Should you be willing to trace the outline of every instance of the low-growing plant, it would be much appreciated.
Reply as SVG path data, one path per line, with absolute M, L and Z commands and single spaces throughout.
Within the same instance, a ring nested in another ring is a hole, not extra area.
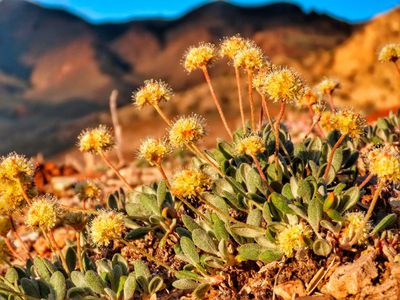
M 197 115 L 181 116 L 173 120 L 163 112 L 160 103 L 170 101 L 172 90 L 162 81 L 149 80 L 132 96 L 137 107 L 152 106 L 169 128 L 166 139 L 146 139 L 139 148 L 139 156 L 160 171 L 163 180 L 137 189 L 132 188 L 129 177 L 125 177 L 106 154 L 114 146 L 113 135 L 104 125 L 83 131 L 78 140 L 79 150 L 99 155 L 121 181 L 123 188 L 108 195 L 104 206 L 94 205 L 104 194 L 99 184 L 91 181 L 79 182 L 75 188 L 83 208 L 64 206 L 52 195 L 37 195 L 33 182 L 34 167 L 32 161 L 13 153 L 0 160 L 0 221 L 1 245 L 0 260 L 9 265 L 6 275 L 0 277 L 0 299 L 136 299 L 155 299 L 159 296 L 174 292 L 175 298 L 190 295 L 195 298 L 203 298 L 213 290 L 225 287 L 232 298 L 241 293 L 241 287 L 232 278 L 234 271 L 247 272 L 248 276 L 274 261 L 287 262 L 295 260 L 297 253 L 307 252 L 317 260 L 324 271 L 328 268 L 327 257 L 340 261 L 340 257 L 360 252 L 377 239 L 390 240 L 393 251 L 398 251 L 394 236 L 398 233 L 397 214 L 388 206 L 379 205 L 379 200 L 386 201 L 383 190 L 388 193 L 398 186 L 400 179 L 400 160 L 398 140 L 400 129 L 400 113 L 380 119 L 373 125 L 367 125 L 363 115 L 350 110 L 337 110 L 331 95 L 340 84 L 327 78 L 317 86 L 318 93 L 306 86 L 297 73 L 285 67 L 273 65 L 251 41 L 235 36 L 221 41 L 220 53 L 234 62 L 242 127 L 232 132 L 212 85 L 208 70 L 211 62 L 218 57 L 215 45 L 205 44 L 189 49 L 184 58 L 184 67 L 190 72 L 198 68 L 202 70 L 228 136 L 229 140 L 218 140 L 215 149 L 204 150 L 199 143 L 206 133 L 205 119 Z M 54 256 L 50 259 L 16 251 L 8 234 L 10 230 L 17 237 L 13 218 L 17 209 L 25 213 L 26 224 L 40 232 L 46 240 Z M 305 104 L 314 119 L 305 138 L 293 139 L 283 121 L 287 103 Z M 176 149 L 184 149 L 193 155 L 189 165 L 182 170 L 172 170 L 174 176 L 168 176 L 162 163 Z M 76 232 L 76 240 L 68 242 L 66 249 L 59 249 L 52 230 L 58 226 L 71 226 Z M 240 69 L 246 70 L 250 109 L 250 123 L 246 125 L 241 92 Z M 278 102 L 281 110 L 273 122 L 266 101 Z M 261 96 L 259 127 L 255 121 L 256 109 L 253 86 Z M 12 258 L 26 261 L 25 267 L 9 263 Z M 328 97 L 330 111 L 323 111 L 324 97 Z M 268 114 L 268 122 L 264 123 L 263 114 Z M 317 287 L 310 284 L 310 293 Z M 146 241 L 152 246 L 144 246 Z

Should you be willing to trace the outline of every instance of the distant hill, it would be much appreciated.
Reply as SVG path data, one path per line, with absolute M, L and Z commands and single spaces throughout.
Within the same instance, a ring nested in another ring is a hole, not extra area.
M 315 13 L 304 13 L 298 6 L 287 4 L 276 4 L 253 8 L 238 7 L 221 1 L 206 5 L 192 11 L 179 19 L 169 21 L 157 20 L 135 21 L 125 23 L 94 25 L 64 11 L 43 8 L 28 2 L 17 0 L 2 0 L 0 4 L 0 138 L 4 139 L 0 147 L 0 153 L 16 150 L 32 155 L 39 151 L 50 156 L 72 145 L 75 136 L 82 126 L 93 124 L 104 117 L 98 113 L 108 109 L 108 95 L 113 88 L 120 90 L 120 104 L 127 104 L 130 100 L 130 92 L 148 78 L 161 78 L 169 82 L 177 92 L 177 98 L 181 99 L 179 110 L 204 109 L 199 103 L 199 97 L 209 97 L 203 91 L 201 74 L 187 75 L 180 65 L 182 55 L 188 46 L 203 41 L 218 42 L 222 37 L 238 33 L 254 39 L 275 62 L 289 64 L 299 71 L 305 71 L 306 80 L 313 82 L 325 74 L 344 76 L 347 83 L 359 76 L 369 76 L 371 65 L 376 65 L 372 59 L 364 61 L 362 57 L 375 53 L 377 45 L 384 41 L 386 36 L 396 37 L 400 26 L 392 25 L 400 22 L 398 10 L 365 25 L 351 25 L 328 16 Z M 228 98 L 231 85 L 223 78 L 232 71 L 223 64 L 217 64 L 212 71 L 212 75 L 220 84 Z M 356 54 L 353 62 L 346 57 L 346 53 L 357 51 L 357 45 L 364 40 L 362 36 L 371 36 L 371 31 L 382 36 L 368 44 L 363 44 L 363 55 Z M 355 71 L 360 65 L 364 71 L 348 73 L 348 62 Z M 351 100 L 351 94 L 342 96 Z M 150 114 L 139 115 L 143 119 Z M 374 23 L 386 23 L 379 26 Z M 237 110 L 231 105 L 231 111 Z

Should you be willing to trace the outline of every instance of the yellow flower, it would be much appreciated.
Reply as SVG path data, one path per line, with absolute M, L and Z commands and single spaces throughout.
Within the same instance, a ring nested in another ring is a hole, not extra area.
M 240 35 L 236 35 L 229 37 L 225 37 L 222 41 L 220 45 L 220 55 L 223 57 L 228 57 L 228 58 L 233 60 L 235 56 L 238 52 L 252 44 L 247 40 L 243 39 Z
M 196 69 L 205 67 L 211 63 L 215 60 L 217 55 L 216 50 L 214 45 L 210 43 L 201 43 L 196 47 L 190 47 L 185 54 L 183 60 L 183 65 L 186 70 L 190 73 Z
M 177 119 L 171 127 L 169 131 L 169 140 L 170 144 L 174 147 L 181 147 L 189 143 L 192 143 L 197 141 L 204 137 L 206 133 L 204 125 L 204 119 L 196 115 L 192 115 L 190 116 L 184 116 Z
M 324 79 L 316 86 L 316 90 L 320 92 L 321 94 L 328 95 L 332 94 L 334 91 L 340 87 L 340 82 L 336 80 L 332 79 Z
M 378 55 L 378 60 L 381 62 L 391 62 L 396 63 L 400 58 L 400 44 L 398 43 L 391 43 L 393 44 L 388 44 L 383 47 L 380 51 Z
M 375 175 L 381 180 L 387 181 L 400 182 L 400 154 L 398 149 L 391 145 L 387 145 L 381 148 L 377 148 L 371 151 L 368 156 L 369 164 L 369 169 L 371 173 Z
M 205 173 L 201 171 L 192 169 L 187 169 L 178 173 L 173 177 L 171 185 L 171 192 L 178 197 L 187 198 L 194 198 L 204 192 L 210 189 L 212 184 L 211 178 Z
M 295 225 L 290 225 L 278 234 L 276 239 L 278 245 L 283 252 L 287 257 L 292 257 L 295 251 L 303 249 L 307 246 L 306 239 L 311 237 L 312 232 L 309 227 L 302 223 Z
M 323 113 L 322 111 L 320 122 L 322 128 L 328 132 L 332 131 L 336 129 L 337 129 L 337 123 L 336 114 L 330 111 L 324 111 Z
M 27 214 L 25 222 L 27 226 L 34 227 L 41 227 L 46 229 L 50 229 L 54 227 L 56 223 L 58 214 L 58 209 L 55 197 L 50 195 L 44 195 L 46 196 L 41 196 L 34 198 L 30 207 Z
M 238 51 L 236 55 L 234 57 L 234 66 L 240 68 L 242 68 L 246 70 L 255 71 L 259 70 L 264 67 L 266 63 L 264 55 L 261 49 L 258 47 L 253 43 L 248 43 L 248 45 L 242 49 Z
M 304 89 L 304 93 L 303 95 L 300 99 L 299 103 L 302 105 L 306 106 L 310 106 L 315 104 L 318 103 L 318 97 L 314 91 L 311 88 L 307 87 Z
M 105 152 L 111 149 L 114 145 L 114 139 L 110 132 L 110 131 L 107 127 L 103 125 L 99 125 L 97 128 L 87 129 L 82 132 L 78 138 L 78 147 L 81 152 L 89 152 L 96 153 Z
M 274 102 L 281 101 L 288 103 L 293 102 L 297 102 L 303 96 L 304 90 L 304 86 L 302 81 L 298 75 L 294 72 L 287 68 L 282 68 L 280 69 L 276 69 L 271 72 L 266 76 L 265 81 L 263 88 L 264 92 L 269 95 L 269 96 Z
M 90 235 L 93 243 L 97 245 L 104 246 L 108 246 L 111 241 L 120 239 L 125 229 L 124 221 L 124 217 L 121 213 L 117 213 L 113 211 L 103 211 L 93 219 L 90 228 Z
M 10 180 L 6 178 L 2 178 L 0 181 L 0 214 L 9 215 L 21 206 L 24 200 L 20 184 L 14 180 Z
M 143 142 L 140 146 L 139 153 L 139 157 L 146 160 L 150 165 L 159 165 L 165 157 L 169 152 L 169 148 L 167 144 L 162 141 L 151 138 L 149 138 Z
M 243 138 L 236 142 L 235 149 L 236 153 L 240 155 L 245 154 L 251 156 L 255 156 L 265 151 L 265 147 L 262 138 L 256 135 L 250 135 L 248 136 Z
M 349 243 L 356 235 L 363 226 L 364 219 L 365 217 L 364 213 L 360 212 L 351 212 L 345 214 L 344 217 L 343 226 L 340 233 L 340 243 L 345 244 Z M 357 242 L 361 244 L 365 242 L 371 229 L 371 224 L 367 223 L 362 232 Z
M 34 163 L 32 159 L 27 159 L 24 155 L 19 155 L 13 152 L 4 157 L 1 158 L 0 163 L 0 178 L 5 179 L 20 181 L 22 183 L 28 183 L 32 182 L 35 171 L 35 167 Z
M 96 182 L 92 180 L 86 180 L 76 184 L 75 189 L 77 193 L 80 200 L 98 200 L 101 198 L 102 194 L 102 189 L 97 182 Z
M 347 134 L 352 138 L 356 138 L 360 137 L 363 133 L 366 125 L 366 121 L 364 117 L 359 114 L 354 112 L 350 110 L 344 110 L 336 113 L 335 119 L 336 119 L 335 125 L 336 125 L 338 130 L 344 135 Z
M 138 108 L 141 108 L 147 104 L 152 105 L 152 106 L 157 105 L 161 102 L 166 102 L 170 100 L 172 96 L 172 89 L 164 82 L 160 80 L 158 81 L 152 79 L 144 81 L 144 85 L 132 94 L 132 98 L 135 104 Z
M 5 237 L 12 228 L 12 226 L 10 220 L 8 216 L 0 215 L 0 236 Z

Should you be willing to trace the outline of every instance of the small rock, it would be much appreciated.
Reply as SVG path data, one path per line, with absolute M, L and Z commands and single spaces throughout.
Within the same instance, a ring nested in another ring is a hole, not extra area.
M 303 283 L 298 279 L 294 280 L 285 282 L 280 284 L 273 288 L 276 295 L 281 297 L 285 300 L 290 300 L 295 298 L 296 297 L 306 296 L 306 292 Z
M 347 297 L 361 293 L 364 288 L 370 285 L 372 280 L 378 276 L 378 272 L 374 262 L 376 253 L 372 251 L 362 255 L 354 263 L 338 267 L 330 277 L 328 283 L 321 288 L 322 293 L 330 295 L 337 299 L 344 299 Z

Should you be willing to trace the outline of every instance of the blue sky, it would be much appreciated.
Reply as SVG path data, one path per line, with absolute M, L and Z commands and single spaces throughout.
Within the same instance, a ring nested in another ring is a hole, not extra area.
M 142 1 L 138 0 L 29 0 L 29 1 L 52 7 L 64 8 L 94 23 L 123 21 L 129 19 L 158 18 L 175 18 L 196 7 L 212 1 L 208 0 L 146 0 Z M 386 11 L 400 5 L 400 0 L 301 0 L 293 1 L 285 1 L 300 5 L 306 11 L 314 10 L 321 13 L 326 13 L 338 18 L 349 21 L 356 22 L 365 21 L 378 14 Z M 228 2 L 244 6 L 254 6 L 277 2 L 272 0 L 233 0 Z

